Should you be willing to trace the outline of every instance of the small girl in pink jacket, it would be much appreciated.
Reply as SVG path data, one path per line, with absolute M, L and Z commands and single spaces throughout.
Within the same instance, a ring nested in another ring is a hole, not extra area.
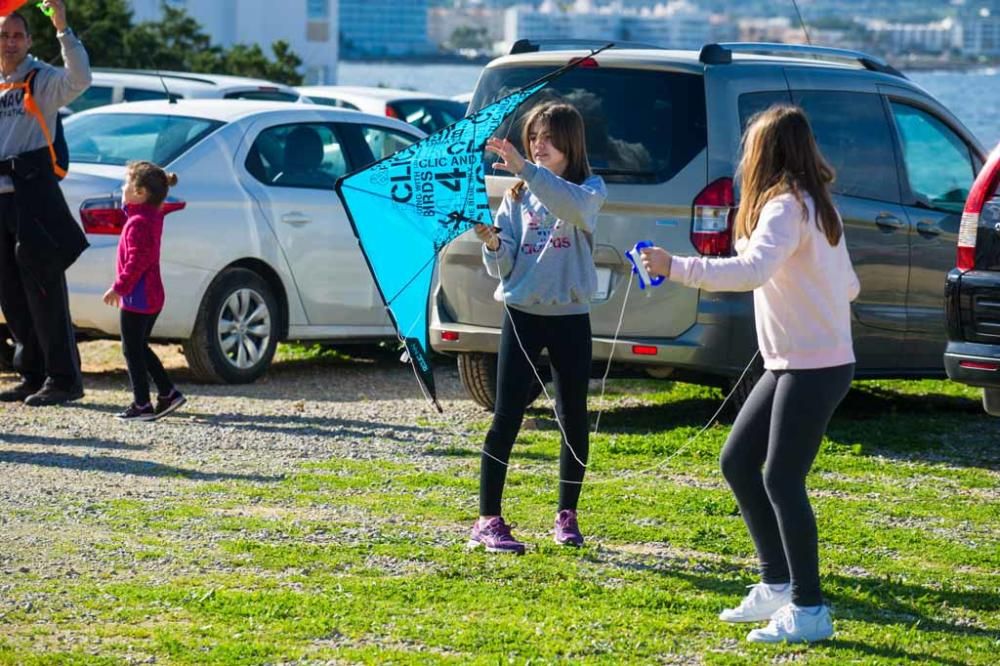
M 124 420 L 151 421 L 169 414 L 185 403 L 186 399 L 174 386 L 158 358 L 148 345 L 148 339 L 164 303 L 164 290 L 159 267 L 163 217 L 161 207 L 170 187 L 178 184 L 177 176 L 150 162 L 138 161 L 129 164 L 123 191 L 127 219 L 121 234 L 118 247 L 115 282 L 102 297 L 106 304 L 119 307 L 122 345 L 135 401 L 116 417 Z M 155 407 L 150 401 L 149 375 L 159 389 Z

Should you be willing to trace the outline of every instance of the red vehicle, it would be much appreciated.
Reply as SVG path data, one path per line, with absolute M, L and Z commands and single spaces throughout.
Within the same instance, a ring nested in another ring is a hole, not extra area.
M 1000 181 L 1000 145 L 997 145 L 979 174 L 966 201 L 959 229 L 956 266 L 947 276 L 945 294 L 948 340 L 944 357 L 947 374 L 952 380 L 983 388 L 983 405 L 987 413 L 1000 417 L 1000 197 L 997 192 Z

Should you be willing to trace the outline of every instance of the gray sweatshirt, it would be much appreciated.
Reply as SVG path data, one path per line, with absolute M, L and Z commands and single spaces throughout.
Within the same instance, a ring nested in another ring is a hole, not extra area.
M 527 313 L 550 316 L 588 313 L 597 282 L 593 256 L 593 239 L 599 211 L 606 197 L 606 187 L 600 176 L 592 176 L 579 185 L 563 180 L 545 168 L 526 162 L 519 176 L 528 185 L 519 202 L 505 195 L 495 217 L 501 244 L 495 253 L 483 247 L 483 259 L 488 274 L 502 280 L 494 295 L 495 299 Z
M 29 55 L 10 77 L 0 76 L 0 83 L 22 83 L 32 69 L 39 69 L 34 82 L 34 98 L 45 118 L 50 133 L 54 136 L 59 108 L 73 101 L 88 88 L 91 82 L 91 74 L 88 55 L 79 39 L 70 31 L 59 36 L 65 69 L 54 67 Z M 0 91 L 0 159 L 7 159 L 48 145 L 37 119 L 24 111 L 22 90 L 17 89 Z M 10 177 L 0 177 L 0 193 L 8 193 L 14 190 Z

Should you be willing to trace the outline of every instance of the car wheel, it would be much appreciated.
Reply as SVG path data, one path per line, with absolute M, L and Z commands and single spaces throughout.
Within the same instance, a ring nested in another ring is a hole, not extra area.
M 237 267 L 220 273 L 209 287 L 201 303 L 192 336 L 183 346 L 185 357 L 197 380 L 213 383 L 249 383 L 263 375 L 272 361 L 280 328 L 277 300 L 270 285 L 255 272 Z
M 725 418 L 730 421 L 734 420 L 745 403 L 754 387 L 764 373 L 763 359 L 758 353 L 745 373 L 741 373 L 742 379 L 738 376 L 729 381 L 727 387 L 732 394 L 724 412 Z
M 0 326 L 0 370 L 5 371 L 9 371 L 13 370 L 13 360 L 15 348 L 15 343 L 7 326 Z
M 496 395 L 497 363 L 497 356 L 493 354 L 469 353 L 460 353 L 458 357 L 458 369 L 461 382 L 475 403 L 492 412 L 495 406 Z M 533 386 L 528 396 L 527 405 L 531 405 L 542 392 L 542 385 L 533 379 Z
M 982 401 L 984 409 L 990 416 L 1000 416 L 1000 388 L 984 388 Z

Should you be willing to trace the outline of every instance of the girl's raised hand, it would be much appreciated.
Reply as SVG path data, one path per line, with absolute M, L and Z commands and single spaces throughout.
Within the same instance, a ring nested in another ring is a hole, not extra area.
M 494 228 L 483 224 L 476 224 L 474 227 L 475 234 L 487 247 L 490 251 L 494 251 L 498 249 L 500 244 L 499 238 Z
M 495 153 L 502 161 L 496 162 L 494 166 L 514 174 L 519 174 L 524 166 L 525 160 L 513 144 L 506 139 L 500 139 L 493 137 L 488 139 L 485 147 L 488 152 Z
M 670 273 L 672 255 L 661 247 L 653 247 L 644 248 L 640 251 L 642 264 L 647 272 L 651 277 L 655 277 L 660 276 L 669 277 Z

